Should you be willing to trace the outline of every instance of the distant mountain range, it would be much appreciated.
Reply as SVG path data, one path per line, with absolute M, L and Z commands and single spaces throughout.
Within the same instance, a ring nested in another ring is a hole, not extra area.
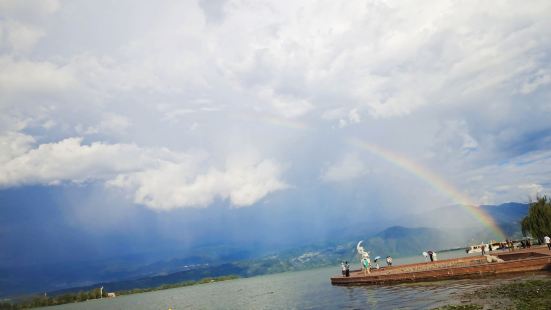
M 454 205 L 423 212 L 404 215 L 394 220 L 397 225 L 408 226 L 425 227 L 444 228 L 449 229 L 473 227 L 481 226 L 481 223 L 473 213 L 462 207 Z M 494 219 L 497 224 L 503 228 L 510 228 L 510 224 L 517 224 L 527 213 L 529 208 L 528 204 L 511 202 L 498 205 L 484 205 L 479 207 L 487 214 Z
M 476 220 L 472 214 L 456 206 L 450 206 L 422 213 L 403 216 L 395 221 L 398 225 L 392 226 L 375 233 L 366 234 L 352 229 L 350 234 L 339 233 L 333 240 L 319 242 L 296 248 L 255 254 L 249 249 L 242 249 L 225 246 L 212 246 L 196 249 L 193 256 L 176 259 L 138 264 L 125 264 L 123 260 L 106 261 L 91 263 L 83 263 L 79 266 L 54 266 L 47 272 L 29 269 L 18 271 L 10 270 L 0 271 L 0 290 L 4 296 L 34 291 L 39 287 L 55 293 L 84 290 L 95 287 L 104 286 L 106 290 L 112 291 L 154 287 L 161 285 L 218 276 L 233 275 L 248 277 L 263 274 L 307 269 L 317 267 L 337 264 L 342 260 L 352 260 L 355 256 L 355 245 L 360 240 L 364 240 L 364 246 L 375 255 L 399 257 L 414 255 L 428 249 L 438 250 L 461 247 L 493 239 L 493 232 Z M 518 203 L 507 203 L 495 206 L 480 206 L 484 211 L 492 217 L 509 236 L 520 236 L 520 221 L 527 213 L 529 205 Z M 100 273 L 106 281 L 85 282 L 82 273 L 92 279 Z M 71 273 L 79 273 L 81 269 L 80 285 L 75 286 L 75 278 L 71 279 Z M 58 272 L 56 268 L 63 268 L 64 272 Z M 28 283 L 23 279 L 33 279 Z

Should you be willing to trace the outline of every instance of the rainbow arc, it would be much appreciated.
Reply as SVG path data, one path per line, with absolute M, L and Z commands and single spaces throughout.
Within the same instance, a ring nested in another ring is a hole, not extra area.
M 500 240 L 505 240 L 506 236 L 502 229 L 498 226 L 494 219 L 485 212 L 470 198 L 461 192 L 441 177 L 415 162 L 397 153 L 377 145 L 365 142 L 355 138 L 351 138 L 350 143 L 360 148 L 365 150 L 378 157 L 411 174 L 427 184 L 440 193 L 449 198 L 455 203 L 469 212 L 477 220 L 486 227 L 488 227 Z

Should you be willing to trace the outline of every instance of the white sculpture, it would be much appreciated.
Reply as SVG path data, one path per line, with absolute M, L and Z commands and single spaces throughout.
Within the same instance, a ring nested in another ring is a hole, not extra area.
M 429 256 L 427 252 L 425 251 L 423 252 L 422 253 L 423 257 L 424 255 L 425 261 L 428 261 L 429 257 L 428 259 Z
M 360 245 L 363 241 L 359 241 L 356 247 L 358 254 L 361 256 L 360 263 L 364 271 L 364 275 L 367 275 L 365 274 L 370 273 L 370 264 L 369 252 L 365 250 L 363 246 Z
M 365 251 L 364 247 L 362 246 L 361 245 L 363 241 L 364 240 L 360 241 L 359 241 L 356 248 L 358 253 L 362 258 L 362 259 L 365 258 L 369 259 L 369 252 Z

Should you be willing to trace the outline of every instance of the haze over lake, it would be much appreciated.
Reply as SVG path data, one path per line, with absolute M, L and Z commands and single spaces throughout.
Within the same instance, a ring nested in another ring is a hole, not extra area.
M 551 279 L 549 273 L 534 273 L 527 275 L 501 276 L 482 279 L 461 280 L 400 285 L 336 287 L 330 284 L 329 277 L 339 273 L 339 265 L 324 268 L 298 272 L 294 272 L 221 282 L 119 297 L 113 299 L 95 300 L 82 303 L 66 305 L 55 307 L 61 309 L 161 309 L 220 309 L 328 309 L 347 308 L 370 309 L 429 309 L 450 304 L 461 304 L 462 294 L 493 285 L 528 279 Z M 421 256 L 394 260 L 396 264 L 400 264 L 424 261 Z M 464 255 L 464 250 L 439 254 L 442 259 Z

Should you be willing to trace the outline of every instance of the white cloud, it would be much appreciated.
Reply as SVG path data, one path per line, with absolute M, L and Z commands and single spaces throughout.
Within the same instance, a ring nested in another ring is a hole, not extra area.
M 431 2 L 423 6 L 411 4 L 389 4 L 376 1 L 349 1 L 345 4 L 314 2 L 304 5 L 284 3 L 268 3 L 253 5 L 238 0 L 205 7 L 204 3 L 178 4 L 174 7 L 160 5 L 147 23 L 136 23 L 138 35 L 129 30 L 105 53 L 84 52 L 72 54 L 65 58 L 57 58 L 58 68 L 69 67 L 81 86 L 85 86 L 89 92 L 73 94 L 76 98 L 86 98 L 82 104 L 95 100 L 99 102 L 111 101 L 123 92 L 135 93 L 136 97 L 153 95 L 156 99 L 180 102 L 175 111 L 185 111 L 190 109 L 185 93 L 193 93 L 226 99 L 235 107 L 251 109 L 293 118 L 305 115 L 322 105 L 324 110 L 341 109 L 348 114 L 336 120 L 341 127 L 360 122 L 360 114 L 380 118 L 409 115 L 424 106 L 457 103 L 467 94 L 505 91 L 521 81 L 529 84 L 521 88 L 525 92 L 545 81 L 547 76 L 537 73 L 541 66 L 540 50 L 545 50 L 545 41 L 534 41 L 550 33 L 545 13 L 550 7 L 544 2 L 533 3 L 529 8 L 518 8 L 508 2 L 501 6 L 479 5 L 473 8 L 444 1 Z M 132 15 L 148 9 L 148 5 L 141 5 L 129 17 L 127 11 L 116 11 L 133 22 Z M 216 18 L 216 25 L 208 25 L 205 18 Z M 69 16 L 60 16 L 68 23 L 77 22 Z M 52 1 L 49 12 L 57 11 L 56 2 Z M 60 40 L 55 33 L 47 33 L 46 41 L 52 37 Z M 15 93 L 16 85 L 8 85 L 4 88 Z M 17 6 L 15 2 L 5 2 L 7 7 Z M 109 43 L 109 33 L 104 33 L 105 42 Z M 60 78 L 52 76 L 52 82 Z
M 16 22 L 7 22 L 3 23 L 0 23 L 1 32 L 4 34 L 5 38 L 6 44 L 12 51 L 17 52 L 26 52 L 30 51 L 40 38 L 42 38 L 45 34 L 43 31 L 33 26 Z
M 359 157 L 357 154 L 348 154 L 338 162 L 333 164 L 328 167 L 322 172 L 321 179 L 326 182 L 342 182 L 352 180 L 363 176 L 369 172 L 365 164 Z
M 551 73 L 547 72 L 544 70 L 540 70 L 533 75 L 535 76 L 532 76 L 530 81 L 526 81 L 526 82 L 522 84 L 520 91 L 523 94 L 529 94 L 541 87 L 551 83 Z
M 122 133 L 128 129 L 132 125 L 129 119 L 121 115 L 115 114 L 105 114 L 97 126 L 92 126 L 87 128 L 83 133 L 86 134 L 94 134 L 98 133 L 109 134 L 118 134 Z
M 40 15 L 45 15 L 53 13 L 59 9 L 59 0 L 45 0 L 41 1 L 25 0 L 0 0 L 0 12 L 9 16 L 19 16 L 27 14 Z
M 272 160 L 241 157 L 241 159 L 228 161 L 224 170 L 219 170 L 209 165 L 202 153 L 175 153 L 165 149 L 145 149 L 129 144 L 109 144 L 98 142 L 87 145 L 82 144 L 82 138 L 70 138 L 54 143 L 41 144 L 32 149 L 34 139 L 30 136 L 11 132 L 0 137 L 0 145 L 2 149 L 0 156 L 0 187 L 7 187 L 34 184 L 57 184 L 61 182 L 69 182 L 106 181 L 109 186 L 122 188 L 128 191 L 133 197 L 134 202 L 156 209 L 171 209 L 181 207 L 206 207 L 216 198 L 227 199 L 235 206 L 250 206 L 270 193 L 288 187 L 281 179 L 282 167 Z
M 449 120 L 442 123 L 437 133 L 436 134 L 434 148 L 439 150 L 435 150 L 440 156 L 447 159 L 461 157 L 467 155 L 472 152 L 477 150 L 479 144 L 474 137 L 471 136 L 467 123 L 462 120 Z
M 33 137 L 16 132 L 7 132 L 0 136 L 0 163 L 4 163 L 14 158 L 24 154 L 29 150 L 30 150 L 35 141 Z
M 531 183 L 529 184 L 523 184 L 517 185 L 520 190 L 528 196 L 528 197 L 533 198 L 540 196 L 544 193 L 545 193 L 545 188 L 540 184 Z
M 511 158 L 507 163 L 485 165 L 459 174 L 460 184 L 469 189 L 470 196 L 480 203 L 490 204 L 511 201 L 527 202 L 530 198 L 534 199 L 538 195 L 547 194 L 551 193 L 551 183 L 548 177 L 551 173 L 551 151 L 547 150 L 529 153 Z
M 339 108 L 335 109 L 329 110 L 322 113 L 321 118 L 325 120 L 338 120 L 338 127 L 343 128 L 351 124 L 357 124 L 361 122 L 361 117 L 359 112 L 357 108 L 352 109 L 347 112 L 344 108 Z
M 59 2 L 55 0 L 35 1 L 21 0 L 0 0 L 0 48 L 7 48 L 13 55 L 30 52 L 38 41 L 47 34 L 39 24 L 41 19 L 55 12 L 59 7 Z
M 188 162 L 162 162 L 159 167 L 131 174 L 123 174 L 108 183 L 110 186 L 122 188 L 131 192 L 135 203 L 143 204 L 155 209 L 166 210 L 183 207 L 205 207 L 212 203 L 216 198 L 227 199 L 236 207 L 250 206 L 270 193 L 288 187 L 280 180 L 282 169 L 278 164 L 270 160 L 263 160 L 256 162 L 246 162 L 228 163 L 224 170 L 219 170 L 215 168 L 210 168 L 203 172 L 197 171 L 195 167 L 196 163 Z
M 0 84 L 0 107 L 4 106 L 9 103 L 15 105 L 14 109 L 17 109 L 17 102 L 12 97 L 16 97 L 37 95 L 37 99 L 45 93 L 53 93 L 62 92 L 69 89 L 70 87 L 74 87 L 76 82 L 74 77 L 70 71 L 65 68 L 46 61 L 38 62 L 23 60 L 16 60 L 11 57 L 5 56 L 0 56 Z
M 259 92 L 260 104 L 266 103 L 270 106 L 268 110 L 273 110 L 275 113 L 287 118 L 295 118 L 303 115 L 313 109 L 313 105 L 309 101 L 305 99 L 297 98 L 290 96 L 279 95 L 275 93 L 273 89 L 264 89 Z
M 42 144 L 32 149 L 28 148 L 32 138 L 19 135 L 11 135 L 11 144 L 15 144 L 20 147 L 14 147 L 10 153 L 3 153 L 3 160 L 0 164 L 0 186 L 5 187 L 32 184 L 54 184 L 65 181 L 82 182 L 90 180 L 105 179 L 110 177 L 117 173 L 127 172 L 143 168 L 152 163 L 137 146 L 125 144 L 106 144 L 97 142 L 89 145 L 82 145 L 82 138 L 70 138 L 54 143 Z
M 432 153 L 428 167 L 454 176 L 526 153 L 549 148 L 549 57 L 551 30 L 550 1 L 532 1 L 529 6 L 511 2 L 466 4 L 439 0 L 419 3 L 390 3 L 382 1 L 311 2 L 305 3 L 269 1 L 253 3 L 246 1 L 156 3 L 137 2 L 104 5 L 88 4 L 83 10 L 78 2 L 0 0 L 2 23 L 0 66 L 0 130 L 32 132 L 32 136 L 9 137 L 15 146 L 3 150 L 3 168 L 13 176 L 4 176 L 3 186 L 97 179 L 104 181 L 116 179 L 138 202 L 169 209 L 179 205 L 204 205 L 216 199 L 227 199 L 236 205 L 246 204 L 282 186 L 280 167 L 275 161 L 250 160 L 240 175 L 230 164 L 220 165 L 228 149 L 240 149 L 243 142 L 296 167 L 298 176 L 306 158 L 297 154 L 314 152 L 318 164 L 340 155 L 343 159 L 324 170 L 320 179 L 331 183 L 359 177 L 366 172 L 364 163 L 344 150 L 327 148 L 353 134 L 411 155 Z M 520 184 L 536 184 L 548 187 L 537 168 L 528 177 L 522 173 L 524 167 L 500 179 L 515 191 L 530 190 Z M 165 145 L 176 151 L 198 148 L 217 156 L 211 160 L 173 159 L 155 154 Z M 473 189 L 474 196 L 481 197 L 478 187 L 491 193 L 498 192 L 499 182 L 475 183 L 464 186 Z M 86 144 L 78 140 L 63 138 L 99 134 L 107 142 Z M 188 195 L 180 196 L 178 189 L 147 182 L 172 178 Z M 113 155 L 113 165 L 96 170 L 94 155 L 104 159 Z M 244 180 L 239 187 L 226 178 L 230 174 Z M 84 163 L 69 165 L 69 170 L 41 158 L 64 163 Z M 71 153 L 59 158 L 58 151 L 66 147 Z M 101 15 L 102 25 L 89 23 Z M 121 154 L 133 154 L 129 160 L 114 151 L 119 148 Z M 249 186 L 256 178 L 267 181 Z M 35 147 L 36 141 L 54 141 Z M 117 168 L 128 160 L 128 169 Z M 539 158 L 534 167 L 547 161 Z M 133 159 L 145 155 L 142 163 Z M 202 167 L 190 167 L 189 160 Z M 77 37 L 71 29 L 80 29 Z M 337 126 L 343 130 L 325 130 Z M 231 115 L 253 115 L 239 118 Z

